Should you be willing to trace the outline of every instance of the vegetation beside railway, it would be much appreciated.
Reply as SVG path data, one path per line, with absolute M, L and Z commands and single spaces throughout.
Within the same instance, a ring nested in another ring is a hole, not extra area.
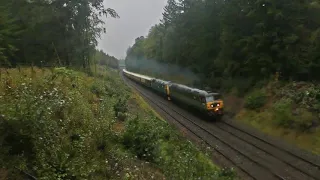
M 116 70 L 106 69 L 99 67 L 97 73 L 90 76 L 84 73 L 64 68 L 42 69 L 37 68 L 1 69 L 0 100 L 0 142 L 1 146 L 0 153 L 0 178 L 18 179 L 28 174 L 40 179 L 80 179 L 84 178 L 95 179 L 161 179 L 165 178 L 182 179 L 194 179 L 198 177 L 213 179 L 234 179 L 234 173 L 228 169 L 222 171 L 212 163 L 209 156 L 196 147 L 165 122 L 160 119 L 143 101 L 143 100 L 124 85 Z
M 242 99 L 243 105 L 236 114 L 235 118 L 274 136 L 278 136 L 282 137 L 288 141 L 295 144 L 316 154 L 320 154 L 320 122 L 319 111 L 320 99 L 319 84 L 316 84 L 304 82 L 271 82 L 262 88 L 256 89 L 249 93 Z

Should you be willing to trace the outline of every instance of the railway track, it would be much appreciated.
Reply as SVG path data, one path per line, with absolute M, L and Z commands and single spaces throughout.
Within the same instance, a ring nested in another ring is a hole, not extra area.
M 159 110 L 170 116 L 173 121 L 175 121 L 185 128 L 191 133 L 201 139 L 218 153 L 222 157 L 226 159 L 234 165 L 239 173 L 243 174 L 242 178 L 247 179 L 286 179 L 291 180 L 295 179 L 299 180 L 310 179 L 320 179 L 319 160 L 317 159 L 312 160 L 304 158 L 286 149 L 280 147 L 256 135 L 247 132 L 229 122 L 222 121 L 214 124 L 209 122 L 204 121 L 184 110 L 179 108 L 143 87 L 130 80 L 126 79 L 126 82 L 132 86 L 143 96 Z
M 296 154 L 286 149 L 276 145 L 257 136 L 258 135 L 251 134 L 236 126 L 228 122 L 222 121 L 217 123 L 217 127 L 226 132 L 249 144 L 262 151 L 278 159 L 283 163 L 302 173 L 315 179 L 320 179 L 320 174 L 319 170 L 320 170 L 319 158 L 315 157 L 314 161 L 307 159 Z

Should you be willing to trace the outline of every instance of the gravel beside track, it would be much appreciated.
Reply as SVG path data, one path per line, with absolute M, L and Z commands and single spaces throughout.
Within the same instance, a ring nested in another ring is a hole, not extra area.
M 239 176 L 243 179 L 267 179 L 265 180 L 280 179 L 296 180 L 320 179 L 319 161 L 319 157 L 297 149 L 278 140 L 273 140 L 269 137 L 265 138 L 262 134 L 242 125 L 229 120 L 224 119 L 219 122 L 210 122 L 203 120 L 181 108 L 152 92 L 148 89 L 124 77 L 125 82 L 137 90 L 148 103 L 165 119 L 179 128 L 185 130 L 187 134 L 198 141 L 201 140 L 214 149 L 213 158 L 216 162 L 225 166 L 234 166 Z

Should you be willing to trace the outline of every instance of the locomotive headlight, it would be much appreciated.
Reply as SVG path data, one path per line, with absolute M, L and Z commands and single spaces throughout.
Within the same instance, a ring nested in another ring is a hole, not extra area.
M 218 107 L 221 105 L 218 103 L 217 106 Z
M 214 107 L 213 103 L 212 105 L 211 103 L 211 107 Z

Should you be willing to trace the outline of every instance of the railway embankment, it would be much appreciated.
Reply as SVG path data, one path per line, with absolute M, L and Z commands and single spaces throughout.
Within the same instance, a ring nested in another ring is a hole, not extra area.
M 99 68 L 97 73 L 90 76 L 84 73 L 63 68 L 42 69 L 36 68 L 22 68 L 20 69 L 0 69 L 0 165 L 0 179 L 17 179 L 21 178 L 32 179 L 181 179 L 234 179 L 234 173 L 228 169 L 222 170 L 212 163 L 208 156 L 209 152 L 195 146 L 173 128 L 158 115 L 133 91 L 124 84 L 116 71 L 107 69 Z
M 320 93 L 320 88 L 319 84 L 316 84 L 304 82 L 289 82 L 285 83 L 281 82 L 271 82 L 263 87 L 252 91 L 242 98 L 234 109 L 238 109 L 237 113 L 233 112 L 235 120 L 248 124 L 265 133 L 275 137 L 279 137 L 308 151 L 310 151 L 318 155 L 320 154 Z M 232 97 L 229 101 L 229 105 L 236 106 L 232 102 Z

